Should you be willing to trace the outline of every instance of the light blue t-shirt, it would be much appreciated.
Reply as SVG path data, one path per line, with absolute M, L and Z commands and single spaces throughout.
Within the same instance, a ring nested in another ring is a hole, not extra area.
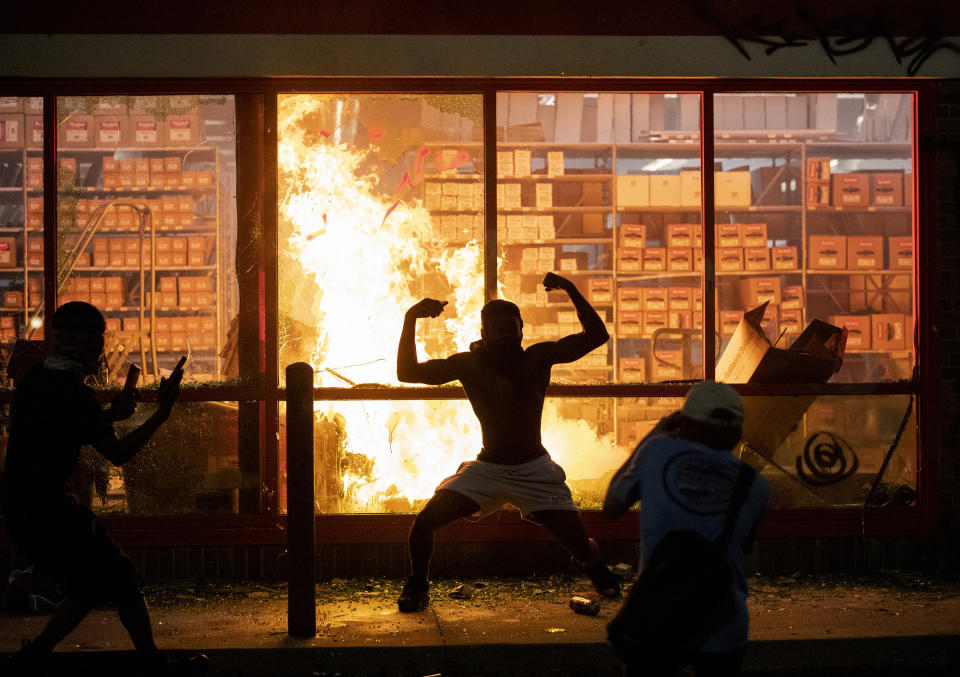
M 638 446 L 624 468 L 612 482 L 608 491 L 621 505 L 632 505 L 639 500 L 642 508 L 639 513 L 642 566 L 646 563 L 663 537 L 672 530 L 692 530 L 713 541 L 721 534 L 741 463 L 729 450 L 715 450 L 701 444 L 670 435 L 657 435 L 647 439 Z M 745 550 L 769 499 L 769 481 L 757 475 L 735 520 L 726 555 L 732 572 L 734 597 L 736 601 L 735 614 L 708 638 L 703 647 L 703 651 L 720 652 L 736 650 L 746 645 L 748 631 L 747 590 L 745 571 Z

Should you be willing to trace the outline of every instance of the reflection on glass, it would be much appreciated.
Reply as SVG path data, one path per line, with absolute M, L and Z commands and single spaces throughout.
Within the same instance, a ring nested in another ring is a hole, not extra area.
M 140 363 L 146 383 L 156 382 L 184 355 L 190 355 L 185 380 L 214 381 L 237 377 L 236 334 L 230 330 L 239 309 L 235 263 L 236 241 L 236 182 L 234 105 L 232 97 L 164 96 L 138 97 L 110 96 L 57 98 L 59 178 L 58 195 L 58 302 L 81 300 L 94 304 L 105 314 L 107 325 L 105 382 L 122 381 L 128 362 Z
M 580 330 L 574 310 L 564 293 L 546 293 L 539 282 L 551 270 L 571 278 L 607 323 L 613 341 L 575 363 L 554 367 L 554 378 L 567 382 L 656 381 L 697 378 L 702 374 L 701 311 L 700 149 L 699 142 L 700 99 L 698 94 L 648 93 L 558 93 L 502 92 L 498 94 L 498 228 L 500 296 L 516 301 L 523 311 L 530 341 L 551 340 Z
M 914 307 L 912 204 L 912 95 L 879 93 L 758 93 L 715 96 L 716 155 L 721 169 L 716 175 L 716 243 L 718 347 L 722 352 L 745 311 L 767 302 L 761 326 L 771 344 L 787 348 L 814 318 L 847 329 L 845 360 L 832 382 L 864 382 L 909 379 L 913 363 Z
M 760 470 L 772 483 L 772 503 L 777 507 L 863 506 L 869 495 L 871 505 L 916 505 L 917 449 L 916 419 L 911 410 L 904 432 L 894 446 L 900 424 L 907 415 L 910 396 L 822 396 L 818 398 L 790 397 L 745 397 L 745 424 L 743 458 Z
M 43 340 L 43 318 L 36 312 L 43 299 L 43 145 L 42 98 L 0 97 L 0 385 L 12 386 L 6 368 L 14 344 L 18 338 Z
M 198 513 L 238 513 L 241 481 L 238 463 L 238 415 L 236 402 L 178 402 L 168 420 L 134 458 L 122 467 L 113 466 L 90 447 L 84 447 L 71 483 L 78 499 L 100 514 L 164 515 Z M 141 404 L 133 417 L 113 426 L 120 438 L 141 424 L 153 413 L 155 406 Z

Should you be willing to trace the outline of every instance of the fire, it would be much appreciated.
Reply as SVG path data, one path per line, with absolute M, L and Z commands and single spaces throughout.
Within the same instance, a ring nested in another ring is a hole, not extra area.
M 315 367 L 318 385 L 341 386 L 351 383 L 398 384 L 395 368 L 396 346 L 406 309 L 425 295 L 450 301 L 443 315 L 435 320 L 422 320 L 417 342 L 420 359 L 438 358 L 463 350 L 479 337 L 479 312 L 483 302 L 483 245 L 475 239 L 464 245 L 448 246 L 414 189 L 420 177 L 405 174 L 401 185 L 384 186 L 384 172 L 376 148 L 361 148 L 351 140 L 357 126 L 355 112 L 340 98 L 299 95 L 279 99 L 279 142 L 281 250 L 281 269 L 287 283 L 283 307 L 301 325 L 316 328 L 316 339 L 304 356 Z M 355 512 L 416 509 L 462 461 L 476 457 L 481 445 L 480 428 L 467 401 L 316 402 L 317 421 L 338 421 L 342 450 L 334 464 L 340 496 L 336 510 Z M 562 420 L 548 401 L 545 411 L 544 441 L 554 458 L 578 478 L 600 477 L 623 460 L 610 435 L 601 439 L 585 422 Z M 381 141 L 385 134 L 380 130 L 367 139 Z M 417 170 L 426 154 L 422 150 L 416 157 Z M 437 333 L 441 334 L 428 341 L 422 331 Z

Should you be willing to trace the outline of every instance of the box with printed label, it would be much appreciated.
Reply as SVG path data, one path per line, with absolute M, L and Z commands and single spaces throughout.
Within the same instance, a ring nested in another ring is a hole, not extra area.
M 36 115 L 26 115 L 24 123 L 25 146 L 29 149 L 40 149 L 43 145 L 43 120 L 42 116 Z
M 23 112 L 23 100 L 19 97 L 3 96 L 5 97 L 0 97 L 0 113 L 16 113 Z
M 810 207 L 825 207 L 830 206 L 831 202 L 830 195 L 830 183 L 808 183 L 806 186 L 806 204 Z
M 836 174 L 832 175 L 833 197 L 833 203 L 835 207 L 860 206 L 865 206 L 869 204 L 870 182 L 870 174 L 854 173 Z
M 681 351 L 675 350 L 657 350 L 655 353 L 654 368 L 653 366 L 655 380 L 661 381 L 666 380 L 675 380 L 683 377 L 682 356 Z
M 739 224 L 722 223 L 716 225 L 716 246 L 721 248 L 742 247 L 743 245 L 741 225 Z
M 8 308 L 19 308 L 23 306 L 23 293 L 19 291 L 9 291 L 4 293 L 4 305 Z
M 875 314 L 870 316 L 871 324 L 871 349 L 880 351 L 889 350 L 906 350 L 905 317 L 901 314 Z
M 771 250 L 772 266 L 773 270 L 790 270 L 797 269 L 799 266 L 797 246 L 783 246 L 781 247 L 773 247 Z
M 666 328 L 668 325 L 668 315 L 667 311 L 643 311 L 643 335 L 646 337 L 652 337 L 653 333 L 658 329 Z
M 17 263 L 17 254 L 16 239 L 12 237 L 0 237 L 0 267 L 16 267 Z
M 671 311 L 689 311 L 693 309 L 693 288 L 689 287 L 675 286 L 668 287 L 668 309 Z
M 659 247 L 654 248 L 648 247 L 640 250 L 643 263 L 642 268 L 645 271 L 663 271 L 667 270 L 666 261 L 667 263 L 667 248 Z
M 638 247 L 643 248 L 646 244 L 646 225 L 642 224 L 622 224 L 619 229 L 620 235 L 620 243 L 621 247 Z
M 642 358 L 634 357 L 632 358 L 620 358 L 619 363 L 619 380 L 627 382 L 643 382 L 645 379 L 645 360 Z
M 693 261 L 692 248 L 688 247 L 667 247 L 667 266 L 669 271 L 689 271 L 693 269 Z
M 770 261 L 770 249 L 766 247 L 744 247 L 744 270 L 749 271 L 765 271 L 770 270 L 771 266 Z
M 642 311 L 622 310 L 618 314 L 618 336 L 641 336 L 643 328 L 643 315 Z
M 794 337 L 800 334 L 803 328 L 802 315 L 802 310 L 798 308 L 794 309 L 786 309 L 781 307 L 780 314 L 780 329 L 786 337 Z
M 71 149 L 86 148 L 93 148 L 95 141 L 95 123 L 93 115 L 74 115 L 61 122 L 58 128 L 57 139 L 58 147 Z
M 695 171 L 681 171 L 680 176 L 680 206 L 699 207 L 701 203 L 701 176 L 699 170 Z
M 913 266 L 913 238 L 909 237 L 890 237 L 888 240 L 889 254 L 889 269 L 894 270 L 912 270 Z
M 535 202 L 537 209 L 550 209 L 553 205 L 553 185 L 550 183 L 537 183 L 535 187 Z
M 0 114 L 0 148 L 21 148 L 25 146 L 25 139 L 24 116 L 15 114 Z
M 807 158 L 806 173 L 807 182 L 829 182 L 831 177 L 830 166 L 831 159 L 824 157 L 813 157 Z
M 584 252 L 568 253 L 561 256 L 558 260 L 558 267 L 560 271 L 572 272 L 586 269 L 588 261 L 588 255 Z M 196 264 L 191 263 L 191 265 L 203 265 L 203 262 Z M 191 249 L 191 259 L 194 257 Z
M 131 115 L 129 118 L 129 135 L 131 147 L 159 147 L 164 141 L 162 130 L 162 126 L 159 120 L 153 115 Z M 151 172 L 154 171 L 153 164 L 151 164 Z M 158 171 L 162 172 L 162 164 Z
M 700 242 L 702 230 L 699 224 L 692 224 L 685 223 L 681 224 L 666 224 L 666 242 L 668 247 L 691 247 L 700 246 Z
M 744 206 L 751 206 L 751 184 L 749 171 L 730 171 L 728 172 L 715 172 L 715 203 L 717 207 Z
M 720 271 L 742 271 L 744 264 L 744 252 L 742 247 L 719 247 L 717 250 L 717 269 Z
M 851 351 L 868 350 L 871 348 L 871 316 L 867 315 L 835 315 L 828 319 L 829 323 L 847 330 L 846 348 Z
M 648 287 L 643 289 L 643 309 L 647 311 L 666 311 L 668 308 L 668 293 L 666 287 Z
M 852 270 L 879 269 L 883 267 L 883 238 L 879 236 L 847 236 L 847 267 Z
M 650 176 L 645 174 L 633 174 L 629 175 L 617 175 L 617 202 L 619 207 L 646 207 L 650 206 Z
M 618 289 L 618 306 L 620 310 L 641 310 L 643 305 L 643 298 L 642 289 L 638 287 L 622 287 Z
M 680 206 L 680 175 L 655 174 L 650 176 L 650 207 L 675 207 Z
M 612 282 L 611 278 L 589 278 L 587 285 L 589 296 L 589 300 L 594 303 L 611 303 L 613 299 Z
M 129 120 L 127 116 L 103 115 L 94 117 L 94 145 L 99 148 L 110 148 L 121 147 L 130 145 Z
M 622 271 L 637 271 L 642 270 L 642 258 L 644 249 L 636 247 L 621 247 L 618 252 L 618 269 Z
M 781 285 L 779 277 L 759 277 L 740 280 L 741 299 L 745 308 L 752 308 L 767 302 L 778 307 L 781 303 Z
M 869 175 L 870 181 L 870 203 L 874 205 L 883 206 L 903 206 L 904 202 L 903 195 L 904 180 L 904 175 L 900 173 L 876 173 Z
M 851 275 L 849 279 L 850 291 L 850 311 L 857 311 L 866 310 L 878 312 L 911 314 L 913 300 L 911 280 L 911 276 L 907 274 L 893 275 L 878 275 Z
M 690 311 L 675 311 L 671 310 L 668 315 L 669 327 L 677 329 L 693 329 L 693 320 L 694 314 Z
M 811 269 L 832 269 L 841 270 L 846 268 L 847 260 L 846 237 L 834 235 L 826 236 L 816 236 L 809 237 L 809 260 L 808 264 Z
M 199 118 L 194 115 L 168 115 L 162 126 L 164 131 L 163 144 L 167 146 L 178 147 L 192 146 L 198 143 L 200 139 L 199 126 Z
M 741 234 L 742 246 L 747 247 L 768 247 L 767 223 L 746 223 L 741 225 Z

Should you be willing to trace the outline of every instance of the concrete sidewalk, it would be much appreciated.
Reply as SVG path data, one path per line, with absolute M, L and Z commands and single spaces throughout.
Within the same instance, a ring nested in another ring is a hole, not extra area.
M 212 657 L 214 675 L 245 677 L 276 675 L 330 676 L 335 675 L 617 675 L 619 663 L 605 642 L 605 625 L 617 607 L 607 602 L 597 618 L 574 614 L 567 605 L 571 594 L 590 589 L 585 579 L 562 576 L 525 579 L 490 579 L 467 600 L 449 597 L 459 580 L 434 583 L 431 606 L 423 613 L 399 614 L 394 603 L 399 581 L 336 580 L 318 586 L 318 636 L 308 640 L 290 639 L 286 632 L 286 600 L 284 586 L 253 583 L 198 584 L 175 582 L 148 587 L 158 645 L 169 651 L 203 651 Z M 960 583 L 912 576 L 878 578 L 825 577 L 752 581 L 751 634 L 743 675 L 960 675 Z M 127 674 L 131 646 L 114 612 L 97 609 L 59 649 L 58 665 L 73 672 L 85 668 L 105 674 Z M 0 613 L 0 654 L 16 651 L 21 637 L 32 637 L 43 627 L 46 617 Z

